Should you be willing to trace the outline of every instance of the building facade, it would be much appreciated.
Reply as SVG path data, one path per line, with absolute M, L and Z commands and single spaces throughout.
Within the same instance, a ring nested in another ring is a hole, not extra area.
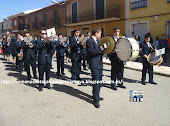
M 63 1 L 58 4 L 54 4 L 46 7 L 34 12 L 29 14 L 30 23 L 29 21 L 30 29 L 31 36 L 32 35 L 36 35 L 38 36 L 41 29 L 45 29 L 44 30 L 51 28 L 55 28 L 56 30 L 57 35 L 58 33 L 62 33 L 64 35 L 62 36 L 67 36 L 67 32 L 66 32 L 67 30 L 65 26 L 66 22 L 66 8 L 65 4 L 63 4 L 64 2 Z
M 16 35 L 18 33 L 22 34 L 23 36 L 25 32 L 29 32 L 30 27 L 29 23 L 29 19 L 30 20 L 28 15 L 33 12 L 38 10 L 40 9 L 35 9 L 33 10 L 25 11 L 15 15 L 12 17 L 12 33 Z
M 102 30 L 102 36 L 108 36 L 106 35 L 112 36 L 114 27 L 119 26 L 121 30 L 121 34 L 124 35 L 125 33 L 125 0 L 68 0 L 66 4 L 67 8 L 67 22 L 66 27 L 67 25 L 67 36 L 72 36 L 73 34 L 73 30 L 76 29 L 80 29 L 80 32 L 85 34 L 90 31 L 91 32 L 93 28 L 98 27 L 100 27 Z
M 144 35 L 149 32 L 152 34 L 153 39 L 156 37 L 161 37 L 161 34 L 166 34 L 167 38 L 170 38 L 170 12 L 169 14 L 170 6 L 170 0 L 154 0 L 154 3 L 153 0 L 127 0 L 129 4 L 127 4 L 127 8 L 126 6 L 128 12 L 127 15 L 127 35 L 130 36 L 133 31 L 135 34 L 139 34 L 142 42 L 144 39 Z

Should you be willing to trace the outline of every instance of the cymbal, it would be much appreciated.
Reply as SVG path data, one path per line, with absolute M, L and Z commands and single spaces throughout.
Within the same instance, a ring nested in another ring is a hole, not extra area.
M 103 54 L 109 54 L 114 50 L 115 46 L 115 42 L 113 38 L 109 36 L 105 36 L 107 37 L 104 37 L 100 40 L 99 45 L 99 46 L 103 46 L 104 42 L 105 43 L 108 45 L 107 49 L 103 50 Z

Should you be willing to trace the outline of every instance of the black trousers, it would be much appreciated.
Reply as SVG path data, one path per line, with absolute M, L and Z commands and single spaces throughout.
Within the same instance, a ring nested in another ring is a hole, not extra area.
M 44 72 L 46 75 L 46 79 L 47 83 L 46 84 L 51 84 L 48 82 L 50 78 L 50 72 L 51 64 L 38 64 L 39 77 L 39 81 L 43 81 L 44 79 Z M 40 83 L 40 86 L 45 84 L 42 83 Z
M 71 79 L 73 80 L 77 80 L 75 79 L 79 78 L 81 70 L 81 59 L 80 54 L 76 54 L 78 55 L 78 60 L 72 60 L 71 74 L 72 75 Z
M 57 56 L 57 73 L 60 73 L 60 69 L 62 74 L 63 72 L 64 74 L 64 56 Z
M 124 69 L 124 63 L 118 59 L 114 59 L 116 60 L 112 59 L 111 62 L 111 79 L 112 81 L 116 81 L 116 78 L 119 82 L 120 81 L 123 79 Z
M 100 99 L 100 94 L 99 96 L 100 93 L 101 83 L 97 83 L 95 84 L 94 82 L 93 86 L 92 95 L 93 93 L 94 102 L 95 102 L 99 103 Z M 91 69 L 92 77 L 92 81 L 101 81 L 102 79 L 103 70 L 101 69 Z
M 149 77 L 149 81 L 153 81 L 153 66 L 150 65 L 149 62 L 148 62 L 144 60 L 143 63 L 142 75 L 142 79 L 140 80 L 145 81 L 146 79 L 146 74 L 148 70 Z
M 29 77 L 31 77 L 30 71 L 30 67 L 31 65 L 32 69 L 34 77 L 37 75 L 36 68 L 36 59 L 30 59 L 25 62 L 25 66 L 28 78 Z
M 24 62 L 22 58 L 22 60 L 18 60 L 18 55 L 16 58 L 16 68 L 18 69 L 19 67 L 19 71 L 22 72 L 24 67 Z
M 85 70 L 86 66 L 86 56 L 87 58 L 86 54 L 83 54 L 83 67 Z

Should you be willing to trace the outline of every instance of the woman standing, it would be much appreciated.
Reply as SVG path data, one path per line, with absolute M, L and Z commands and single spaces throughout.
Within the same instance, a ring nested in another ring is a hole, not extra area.
M 5 52 L 5 54 L 8 62 L 9 61 L 10 61 L 11 48 L 10 47 L 10 38 L 9 37 L 5 39 L 7 40 L 4 42 Z

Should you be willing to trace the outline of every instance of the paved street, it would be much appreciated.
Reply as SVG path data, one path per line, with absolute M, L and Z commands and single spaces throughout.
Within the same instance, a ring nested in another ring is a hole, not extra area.
M 100 102 L 101 107 L 97 109 L 93 106 L 91 96 L 92 88 L 90 85 L 86 85 L 67 83 L 64 84 L 58 83 L 53 84 L 53 89 L 49 90 L 45 88 L 43 92 L 38 91 L 35 84 L 6 84 L 1 80 L 22 80 L 27 78 L 25 71 L 21 74 L 14 69 L 13 64 L 2 59 L 2 55 L 0 55 L 0 100 L 0 126 L 137 126 L 170 126 L 170 78 L 158 75 L 154 75 L 154 79 L 159 85 L 153 85 L 148 83 L 145 86 L 140 83 L 141 76 L 141 72 L 127 69 L 125 69 L 124 84 L 128 89 L 122 89 L 118 88 L 118 91 L 114 91 L 110 89 L 110 85 L 109 83 L 105 85 L 101 88 L 101 97 L 105 99 Z M 56 60 L 54 60 L 53 65 L 54 69 L 52 69 L 51 76 L 51 80 L 54 81 L 68 80 L 71 76 L 70 71 L 70 64 L 64 66 L 66 67 L 65 71 L 66 75 L 62 77 L 57 77 L 55 73 L 56 71 Z M 143 90 L 143 102 L 136 102 L 138 103 L 129 102 L 129 90 Z M 110 69 L 111 69 L 109 65 L 104 65 L 104 74 L 103 80 L 110 81 Z M 82 71 L 81 78 L 86 79 L 91 79 L 90 71 Z

